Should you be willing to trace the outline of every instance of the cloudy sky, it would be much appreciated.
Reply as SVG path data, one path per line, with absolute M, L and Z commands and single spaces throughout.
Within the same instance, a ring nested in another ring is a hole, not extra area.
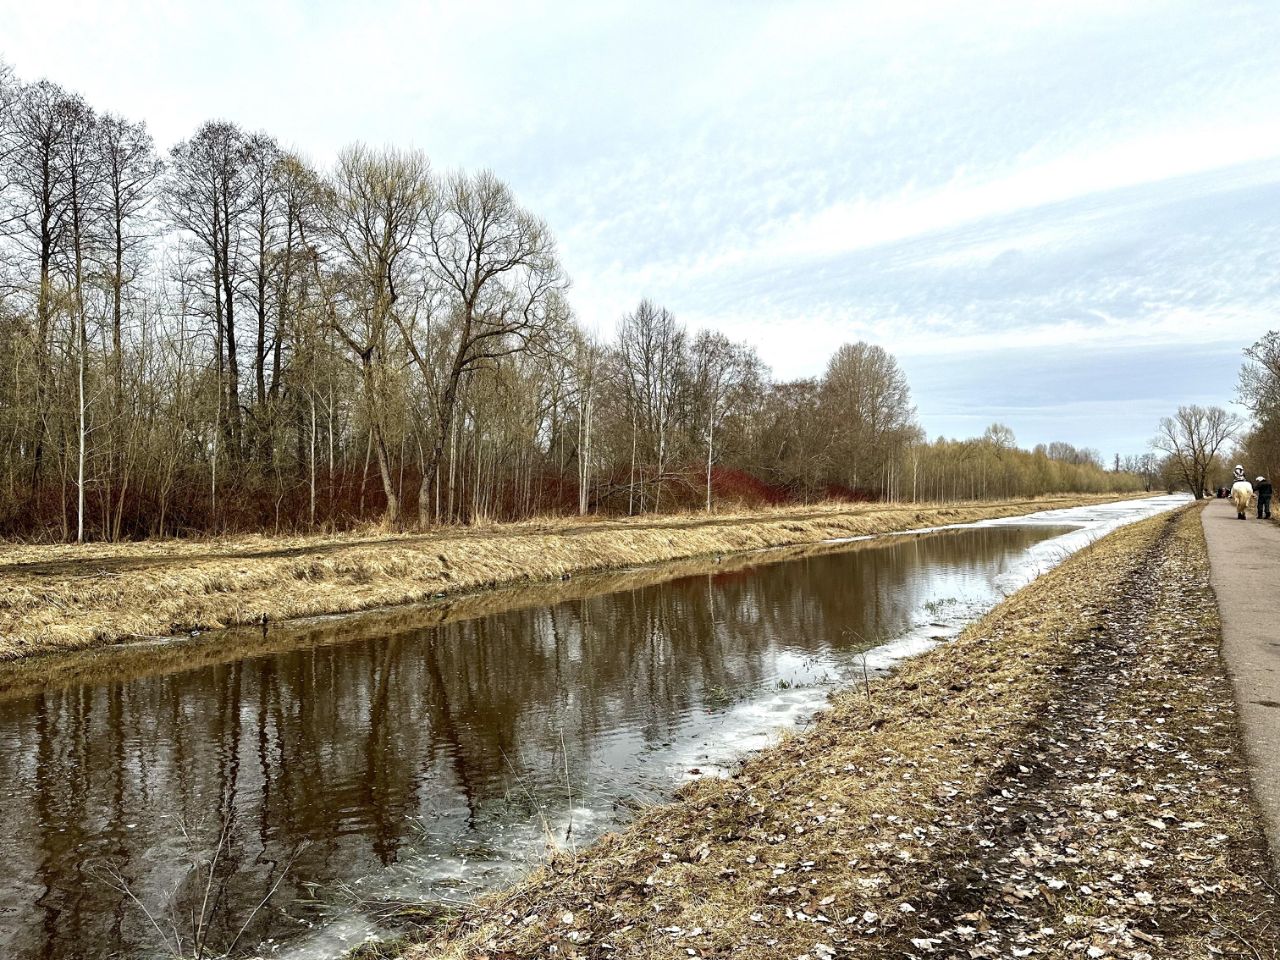
M 146 120 L 166 147 L 212 116 L 267 130 L 322 165 L 348 140 L 420 146 L 438 168 L 491 167 L 552 225 L 574 283 L 573 304 L 584 324 L 605 333 L 641 296 L 655 297 L 691 327 L 713 326 L 754 344 L 779 378 L 817 375 L 839 343 L 865 338 L 893 350 L 908 373 L 922 423 L 931 434 L 970 434 L 999 419 L 1025 444 L 1061 439 L 1111 452 L 1142 452 L 1158 417 L 1184 402 L 1229 403 L 1242 348 L 1271 326 L 1280 296 L 1280 3 L 1117 0 L 829 3 L 674 2 L 551 4 L 364 2 L 0 2 L 0 54 L 27 80 L 45 75 L 85 94 L 94 104 Z

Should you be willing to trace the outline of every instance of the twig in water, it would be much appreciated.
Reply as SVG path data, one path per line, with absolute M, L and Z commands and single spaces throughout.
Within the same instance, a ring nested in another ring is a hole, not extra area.
M 133 892 L 128 883 L 112 865 L 91 866 L 88 871 L 92 875 L 96 875 L 108 885 L 127 896 L 140 910 L 157 933 L 165 950 L 175 956 L 181 956 L 181 943 L 175 927 L 175 944 L 170 946 L 169 937 L 151 912 Z
M 241 937 L 256 916 L 274 895 L 279 886 L 307 845 L 307 841 L 303 841 L 296 848 L 281 870 L 279 875 L 261 900 L 248 915 L 225 952 L 228 956 L 232 954 Z
M 554 835 L 549 822 L 540 809 L 537 801 L 525 782 L 523 777 L 511 762 L 505 751 L 500 748 L 500 752 L 505 763 L 515 777 L 517 783 L 523 791 L 528 799 L 532 808 L 536 813 L 541 823 L 546 844 L 549 849 L 554 849 L 555 845 Z
M 210 894 L 212 889 L 217 867 L 228 837 L 230 826 L 230 815 L 223 817 L 217 844 L 209 866 L 198 919 L 193 925 L 195 934 L 195 960 L 203 960 L 205 953 L 209 922 L 212 918 L 207 914 Z
M 572 791 L 567 753 L 564 737 L 563 726 L 560 730 L 561 747 L 566 784 L 568 812 L 568 823 L 565 838 L 571 845 L 572 856 L 576 860 L 577 855 L 576 844 L 576 839 L 573 835 L 573 808 Z
M 843 633 L 847 636 L 852 636 L 861 644 L 862 648 L 858 655 L 864 683 L 864 693 L 869 703 L 871 699 L 871 695 L 867 662 L 867 651 L 875 645 L 871 643 L 857 631 L 846 627 Z

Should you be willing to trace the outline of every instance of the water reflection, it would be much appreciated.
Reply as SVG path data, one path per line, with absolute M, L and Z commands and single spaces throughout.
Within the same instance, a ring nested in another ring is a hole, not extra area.
M 933 622 L 957 622 L 995 601 L 1001 576 L 1060 528 L 1007 526 L 957 531 L 712 573 L 431 626 L 355 630 L 351 620 L 315 623 L 280 653 L 180 670 L 138 664 L 131 678 L 78 682 L 0 700 L 0 791 L 6 820 L 0 830 L 0 955 L 16 959 L 158 955 L 164 937 L 192 937 L 191 904 L 200 902 L 210 868 L 215 878 L 209 942 L 223 949 L 274 883 L 281 885 L 268 907 L 254 915 L 240 942 L 251 949 L 267 938 L 335 947 L 305 934 L 350 910 L 346 884 L 362 898 L 464 894 L 516 871 L 550 839 L 582 841 L 621 818 L 623 798 L 662 791 L 699 756 L 714 761 L 729 744 L 815 703 L 814 685 L 849 674 L 858 651 Z

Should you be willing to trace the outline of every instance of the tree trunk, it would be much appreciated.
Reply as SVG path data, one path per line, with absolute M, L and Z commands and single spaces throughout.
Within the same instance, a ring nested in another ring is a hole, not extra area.
M 713 458 L 714 416 L 709 419 L 708 434 L 706 469 L 706 512 L 712 513 L 712 466 Z
M 316 460 L 317 438 L 317 417 L 314 391 L 308 390 L 311 423 L 310 428 L 309 459 L 309 526 L 314 529 L 316 518 Z
M 77 485 L 77 543 L 84 543 L 85 479 L 87 432 L 85 386 L 87 339 L 85 327 L 85 315 L 82 301 L 78 305 L 77 341 L 78 351 L 77 378 L 78 434 Z M 80 300 L 79 293 L 76 300 Z
M 421 478 L 418 521 L 420 526 L 425 528 L 430 522 L 431 491 L 438 469 L 443 457 L 444 448 L 452 426 L 459 384 L 466 365 L 466 356 L 470 327 L 469 322 L 463 329 L 459 350 L 455 358 L 440 406 L 440 417 L 433 444 L 431 456 Z

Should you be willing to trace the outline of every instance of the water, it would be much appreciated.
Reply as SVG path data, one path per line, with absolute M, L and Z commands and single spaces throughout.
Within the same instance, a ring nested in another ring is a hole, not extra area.
M 460 899 L 517 875 L 555 846 L 579 844 L 625 821 L 636 804 L 661 800 L 680 779 L 715 773 L 820 707 L 833 686 L 944 640 L 1001 598 L 1107 529 L 1182 502 L 1178 497 L 961 527 L 937 533 L 738 557 L 702 573 L 676 576 L 681 567 L 591 579 L 565 587 L 515 591 L 458 605 L 316 621 L 272 633 L 270 653 L 244 657 L 246 634 L 73 660 L 35 685 L 28 670 L 0 674 L 0 956 L 14 958 L 152 957 L 203 927 L 216 954 L 241 932 L 236 951 L 298 958 L 333 957 L 380 929 L 398 904 Z

